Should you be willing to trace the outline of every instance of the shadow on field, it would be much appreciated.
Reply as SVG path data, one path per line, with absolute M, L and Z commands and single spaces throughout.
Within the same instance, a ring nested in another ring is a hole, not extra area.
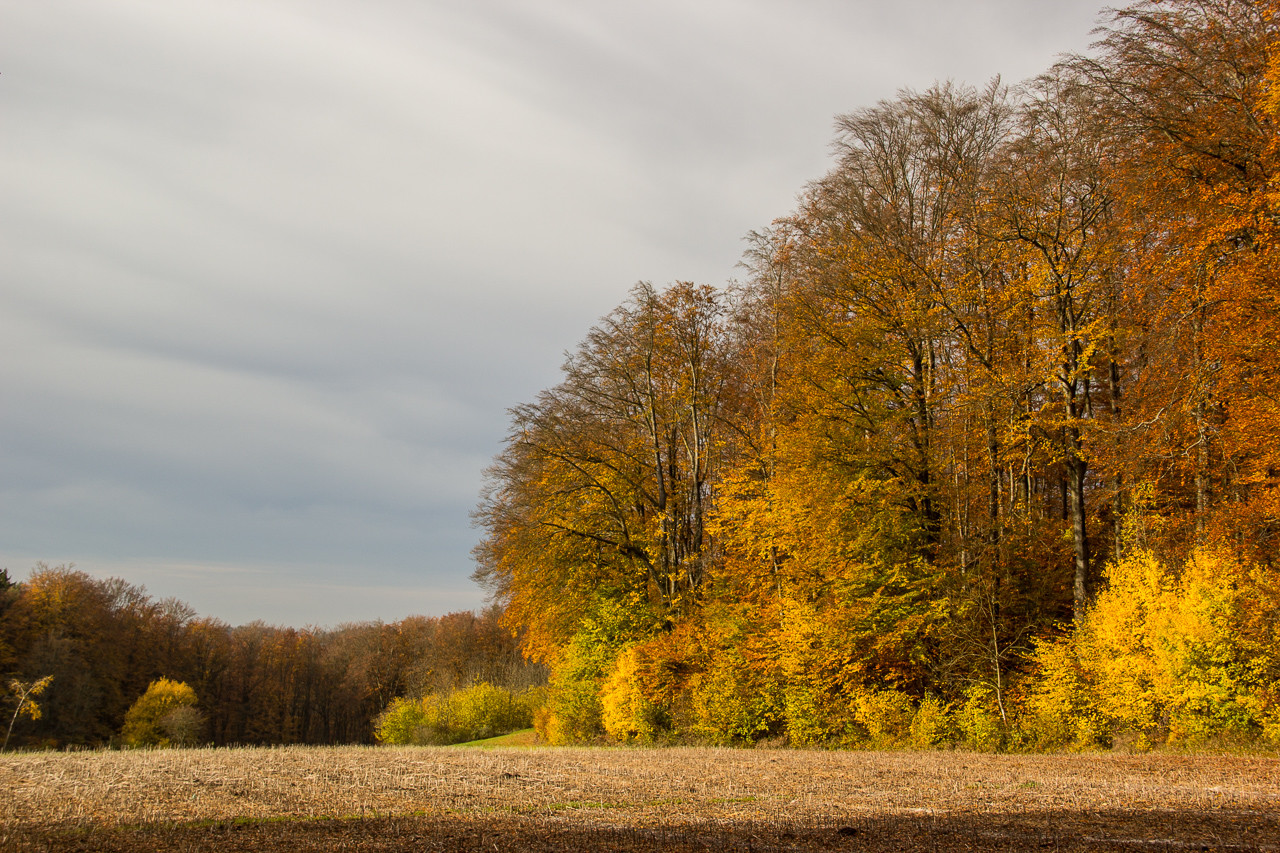
M 828 824 L 737 821 L 612 823 L 590 814 L 475 816 L 471 815 L 338 820 L 326 819 L 119 828 L 31 827 L 0 827 L 0 849 L 16 851 L 66 851 L 103 853 L 245 851 L 389 853 L 393 851 L 661 851 L 918 851 L 996 851 L 1017 850 L 1078 851 L 1145 850 L 1280 851 L 1280 817 L 1272 813 L 1214 811 L 1202 813 L 1172 812 L 1051 812 L 1008 814 L 879 815 L 851 817 Z

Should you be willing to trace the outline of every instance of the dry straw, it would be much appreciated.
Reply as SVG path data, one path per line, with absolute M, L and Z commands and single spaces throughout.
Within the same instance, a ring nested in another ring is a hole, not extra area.
M 898 849 L 923 844 L 931 850 L 965 842 L 976 849 L 1087 845 L 1173 843 L 1280 850 L 1280 759 L 1154 755 L 1000 756 L 957 752 L 897 753 L 695 749 L 589 749 L 483 750 L 448 748 L 296 748 L 7 754 L 0 758 L 0 850 L 42 849 L 313 849 L 620 849 Z

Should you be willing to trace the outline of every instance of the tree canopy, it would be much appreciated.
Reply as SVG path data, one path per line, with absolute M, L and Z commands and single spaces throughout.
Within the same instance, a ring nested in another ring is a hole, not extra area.
M 927 711 L 976 745 L 1019 736 L 1013 718 L 1051 694 L 1043 680 L 1065 677 L 1044 643 L 1077 636 L 1076 671 L 1124 617 L 1114 591 L 1134 583 L 1133 565 L 1158 566 L 1140 577 L 1153 603 L 1173 583 L 1213 598 L 1205 571 L 1226 573 L 1265 601 L 1275 601 L 1275 540 L 1280 527 L 1280 376 L 1275 167 L 1280 51 L 1275 4 L 1253 0 L 1153 0 L 1106 13 L 1093 54 L 1068 58 L 1023 86 L 936 84 L 838 117 L 833 169 L 804 188 L 797 209 L 751 236 L 746 281 L 724 291 L 685 283 L 638 287 L 566 360 L 561 383 L 513 411 L 512 428 L 476 515 L 484 531 L 477 568 L 532 656 L 553 666 L 548 736 L 787 738 L 796 743 L 932 739 L 947 726 L 911 722 Z M 1275 633 L 1223 604 L 1221 619 L 1238 619 L 1258 678 L 1234 680 L 1213 701 L 1254 709 L 1230 725 L 1259 734 L 1278 719 Z M 1208 642 L 1189 616 L 1133 622 L 1142 643 Z M 1115 711 L 1097 739 L 1129 726 L 1157 739 L 1210 731 L 1190 724 L 1152 735 L 1159 712 Z M 1085 686 L 1067 704 L 1084 714 Z

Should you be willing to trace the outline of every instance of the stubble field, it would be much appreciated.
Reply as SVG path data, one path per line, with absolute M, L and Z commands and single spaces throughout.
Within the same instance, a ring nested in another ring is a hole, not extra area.
M 1280 758 L 1147 755 L 994 756 L 959 752 L 899 753 L 692 749 L 616 749 L 285 748 L 12 754 L 0 755 L 0 851 L 304 851 L 871 850 L 1280 850 Z

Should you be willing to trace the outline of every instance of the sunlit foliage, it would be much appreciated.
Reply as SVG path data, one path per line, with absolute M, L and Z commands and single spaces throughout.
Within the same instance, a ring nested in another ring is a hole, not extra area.
M 445 745 L 492 737 L 530 727 L 541 694 L 536 690 L 515 691 L 484 682 L 464 688 L 413 698 L 396 698 L 379 717 L 376 724 L 376 735 L 379 742 L 394 745 Z
M 480 509 L 479 571 L 533 655 L 554 668 L 541 728 L 550 739 L 683 740 L 901 747 L 954 743 L 985 751 L 1023 746 L 1201 744 L 1218 737 L 1265 739 L 1274 731 L 1275 671 L 1275 544 L 1280 534 L 1280 289 L 1276 266 L 1277 14 L 1258 0 L 1154 0 L 1104 14 L 1098 47 L 1020 86 L 940 84 L 837 117 L 834 168 L 804 189 L 796 210 L 750 238 L 745 281 L 723 293 L 682 283 L 663 291 L 645 284 L 587 335 L 557 386 L 519 409 Z
M 151 683 L 145 693 L 136 700 L 126 713 L 120 738 L 126 747 L 141 747 L 192 746 L 201 740 L 204 719 L 197 707 L 197 697 L 194 690 L 184 683 L 162 678 Z

